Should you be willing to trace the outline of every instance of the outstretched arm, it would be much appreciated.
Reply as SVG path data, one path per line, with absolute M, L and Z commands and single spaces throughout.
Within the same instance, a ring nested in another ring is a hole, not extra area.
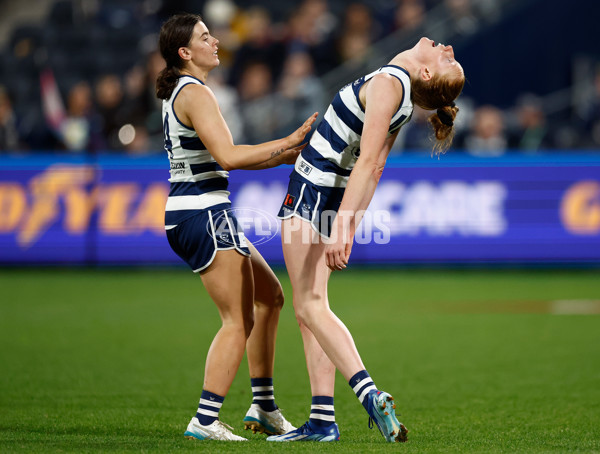
M 332 243 L 326 247 L 326 265 L 333 270 L 340 270 L 346 267 L 350 255 L 355 232 L 361 220 L 362 210 L 366 210 L 372 198 L 384 168 L 386 159 L 397 133 L 387 138 L 390 123 L 392 118 L 399 106 L 402 95 L 402 86 L 394 77 L 386 74 L 381 74 L 372 78 L 366 88 L 366 100 L 365 119 L 361 141 L 361 153 L 351 173 L 339 210 L 332 227 Z
M 385 139 L 384 145 L 379 154 L 377 165 L 377 169 L 381 169 L 380 177 L 385 167 L 386 161 L 389 154 L 398 135 L 400 129 L 397 130 Z M 364 193 L 355 219 L 355 226 L 354 230 L 358 229 L 362 215 L 367 209 L 374 194 L 377 184 L 372 189 L 372 191 L 368 191 Z
M 174 106 L 181 121 L 186 124 L 191 124 L 215 160 L 224 170 L 243 169 L 262 169 L 286 163 L 293 163 L 302 148 L 298 146 L 310 130 L 318 114 L 314 114 L 306 120 L 304 124 L 288 137 L 256 145 L 235 145 L 230 131 L 222 116 L 215 97 L 211 90 L 205 86 L 192 84 L 185 87 L 177 98 Z
M 275 167 L 284 164 L 294 164 L 298 156 L 305 147 L 306 143 L 295 147 L 290 148 L 268 160 L 255 165 L 248 166 L 240 168 L 243 170 L 258 170 Z

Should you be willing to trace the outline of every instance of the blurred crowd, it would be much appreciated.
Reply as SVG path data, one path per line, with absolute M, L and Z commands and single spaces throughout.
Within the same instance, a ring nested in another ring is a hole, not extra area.
M 107 151 L 136 154 L 162 153 L 163 141 L 160 101 L 154 96 L 154 82 L 164 63 L 157 49 L 158 29 L 167 16 L 182 10 L 201 14 L 212 32 L 219 40 L 220 67 L 209 74 L 208 84 L 214 91 L 236 143 L 256 143 L 289 134 L 314 111 L 323 112 L 329 101 L 331 87 L 324 86 L 323 76 L 343 64 L 367 59 L 375 50 L 379 40 L 399 31 L 418 37 L 427 32 L 426 19 L 432 15 L 443 15 L 446 19 L 443 25 L 459 35 L 468 36 L 499 14 L 498 0 L 380 0 L 365 2 L 322 0 L 244 2 L 240 0 L 177 1 L 145 0 L 108 0 L 103 2 L 60 0 L 54 2 L 42 24 L 16 26 L 0 56 L 0 151 L 51 150 L 78 153 Z M 503 109 L 490 105 L 481 105 L 466 96 L 460 98 L 455 147 L 478 156 L 498 156 L 511 149 L 533 152 L 546 149 L 600 148 L 600 66 L 585 105 L 573 117 L 570 129 L 557 128 L 546 114 L 542 99 L 531 93 L 523 93 L 512 107 Z M 398 153 L 406 149 L 431 149 L 430 133 L 426 120 L 429 113 L 416 108 L 410 123 L 402 131 L 394 150 Z

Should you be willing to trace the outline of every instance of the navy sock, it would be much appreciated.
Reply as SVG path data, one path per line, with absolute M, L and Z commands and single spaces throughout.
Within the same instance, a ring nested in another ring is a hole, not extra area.
M 196 416 L 202 425 L 209 425 L 219 418 L 219 412 L 224 401 L 224 397 L 218 395 L 205 390 L 203 390 L 201 396 L 198 409 Z
M 370 391 L 377 389 L 373 381 L 370 376 L 366 370 L 362 370 L 355 374 L 349 381 L 349 383 L 364 408 L 368 411 L 368 401 L 366 397 Z
M 309 421 L 312 425 L 323 426 L 327 426 L 335 422 L 334 399 L 332 396 L 313 396 L 312 399 L 311 411 Z
M 278 408 L 274 400 L 273 378 L 251 378 L 251 384 L 253 396 L 252 404 L 257 404 L 265 411 L 273 411 Z

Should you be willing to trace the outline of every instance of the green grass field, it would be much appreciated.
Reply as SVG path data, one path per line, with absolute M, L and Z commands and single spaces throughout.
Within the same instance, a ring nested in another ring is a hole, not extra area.
M 341 432 L 340 443 L 271 444 L 243 429 L 242 419 L 251 400 L 247 367 L 244 362 L 223 407 L 220 418 L 251 439 L 249 443 L 193 442 L 181 436 L 191 416 L 195 413 L 203 378 L 203 362 L 210 342 L 219 325 L 217 312 L 197 277 L 183 268 L 163 270 L 38 270 L 34 269 L 0 270 L 0 452 L 315 452 L 370 452 L 399 451 L 409 453 L 454 452 L 600 452 L 600 271 L 596 270 L 459 270 L 352 270 L 334 274 L 330 284 L 331 305 L 352 332 L 367 368 L 378 386 L 395 395 L 402 420 L 410 431 L 407 444 L 386 444 L 376 429 L 368 430 L 366 414 L 339 373 L 336 388 L 336 416 Z M 310 395 L 300 338 L 290 301 L 283 310 L 279 331 L 275 381 L 276 400 L 289 420 L 298 425 L 306 420 L 310 407 Z M 287 296 L 292 294 L 286 274 L 279 272 Z

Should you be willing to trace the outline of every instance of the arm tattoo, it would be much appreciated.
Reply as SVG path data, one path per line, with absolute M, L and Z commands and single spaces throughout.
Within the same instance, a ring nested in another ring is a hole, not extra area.
M 271 153 L 271 155 L 270 159 L 271 159 L 278 156 L 284 152 L 285 150 L 282 148 L 278 150 Z

